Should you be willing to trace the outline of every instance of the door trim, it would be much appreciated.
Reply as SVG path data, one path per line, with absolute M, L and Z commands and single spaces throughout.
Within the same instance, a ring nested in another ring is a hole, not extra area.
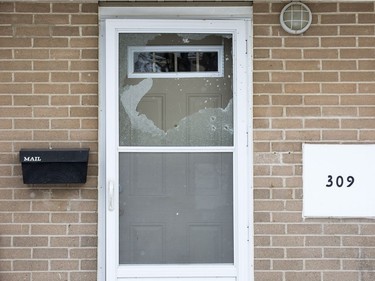
M 241 120 L 247 129 L 247 140 L 243 139 L 247 144 L 247 156 L 237 163 L 243 167 L 247 167 L 247 196 L 239 198 L 241 206 L 246 206 L 247 212 L 239 213 L 234 215 L 242 221 L 247 220 L 247 229 L 241 231 L 239 240 L 248 240 L 248 247 L 243 248 L 240 254 L 241 258 L 241 263 L 245 263 L 247 266 L 240 266 L 242 272 L 238 272 L 238 276 L 244 277 L 244 280 L 253 280 L 253 219 L 252 215 L 253 211 L 252 184 L 252 117 L 251 113 L 252 105 L 252 51 L 251 7 L 235 7 L 231 10 L 239 12 L 234 14 L 228 13 L 228 7 L 225 7 L 226 17 L 228 19 L 243 19 L 245 9 L 246 13 L 247 11 L 245 20 L 248 24 L 246 37 L 248 41 L 246 48 L 248 62 L 245 67 L 247 71 L 247 85 L 244 85 L 247 95 L 244 101 L 248 106 L 247 120 Z M 98 214 L 98 281 L 106 281 L 106 238 L 105 227 L 107 222 L 105 217 L 108 200 L 106 197 L 106 189 L 107 185 L 106 178 L 106 147 L 106 131 L 111 131 L 111 128 L 106 127 L 105 111 L 106 105 L 106 74 L 106 43 L 106 21 L 110 16 L 110 12 L 119 12 L 119 8 L 106 8 L 100 8 L 100 14 L 104 16 L 100 18 L 99 70 L 100 68 L 99 78 L 99 140 L 99 161 Z M 189 14 L 200 11 L 194 14 L 194 19 L 216 18 L 215 13 L 210 7 L 201 7 L 197 8 L 182 8 L 178 11 L 185 11 L 183 18 L 190 18 Z M 157 8 L 153 7 L 150 11 L 146 9 L 138 8 L 136 10 L 143 10 L 143 13 L 150 12 L 147 18 L 163 18 L 163 12 L 165 8 Z M 133 8 L 121 8 L 121 11 L 126 11 L 131 14 L 134 10 Z M 217 18 L 221 19 L 224 11 L 220 9 L 221 13 L 217 13 Z M 124 16 L 116 16 L 112 14 L 111 18 L 120 18 Z M 231 269 L 227 268 L 228 275 L 232 275 Z M 181 270 L 180 266 L 176 266 L 176 270 Z M 158 270 L 164 267 L 158 266 Z M 211 270 L 215 270 L 215 265 Z M 178 15 L 174 14 L 174 18 Z

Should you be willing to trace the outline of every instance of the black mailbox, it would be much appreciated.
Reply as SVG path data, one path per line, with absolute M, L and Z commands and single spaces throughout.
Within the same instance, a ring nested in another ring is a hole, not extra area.
M 87 176 L 87 170 L 89 151 L 88 147 L 81 149 L 20 149 L 20 161 L 22 165 L 23 181 L 26 184 L 57 184 L 80 183 L 85 183 Z

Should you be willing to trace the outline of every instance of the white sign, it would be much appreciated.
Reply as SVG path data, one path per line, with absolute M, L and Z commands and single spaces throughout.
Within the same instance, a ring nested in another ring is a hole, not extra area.
M 375 217 L 375 145 L 359 144 L 348 145 L 324 144 L 304 144 L 303 149 L 303 217 Z

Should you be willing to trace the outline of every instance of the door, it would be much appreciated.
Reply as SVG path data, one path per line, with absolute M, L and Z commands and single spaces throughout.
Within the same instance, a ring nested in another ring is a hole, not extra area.
M 249 199 L 248 126 L 247 106 L 248 90 L 247 22 L 239 20 L 225 21 L 221 20 L 106 20 L 106 147 L 106 276 L 107 280 L 178 280 L 209 280 L 218 279 L 224 281 L 249 280 Z

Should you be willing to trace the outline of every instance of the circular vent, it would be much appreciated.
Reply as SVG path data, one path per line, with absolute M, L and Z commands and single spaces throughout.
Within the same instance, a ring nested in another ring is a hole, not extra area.
M 280 21 L 281 25 L 285 31 L 291 34 L 300 34 L 306 31 L 310 27 L 312 20 L 312 14 L 309 8 L 305 4 L 298 2 L 291 2 L 284 7 L 281 12 L 280 17 Z

